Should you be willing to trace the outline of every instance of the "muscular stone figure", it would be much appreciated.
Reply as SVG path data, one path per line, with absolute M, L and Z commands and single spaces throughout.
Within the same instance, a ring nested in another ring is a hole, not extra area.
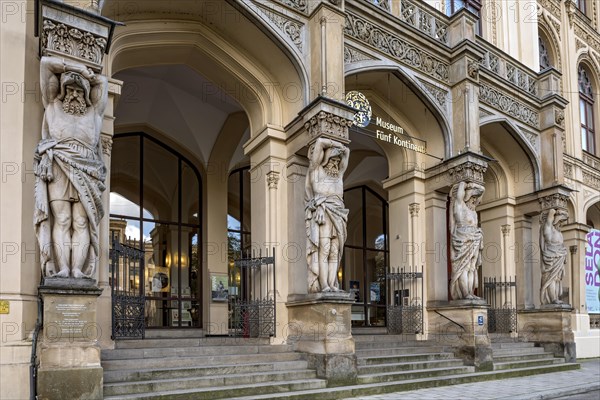
M 566 211 L 559 209 L 551 209 L 546 212 L 542 213 L 540 231 L 540 246 L 542 258 L 541 269 L 542 274 L 541 279 L 541 287 L 540 296 L 541 304 L 563 304 L 559 297 L 562 293 L 562 281 L 565 271 L 565 266 L 567 255 L 567 249 L 563 241 L 563 237 L 560 228 L 568 218 Z
M 474 293 L 478 280 L 477 268 L 482 264 L 481 256 L 483 245 L 483 237 L 482 232 L 478 225 L 478 218 L 475 209 L 479 203 L 485 190 L 483 186 L 476 183 L 459 182 L 452 189 L 451 210 L 450 219 L 452 275 L 450 287 L 452 299 L 456 300 L 463 299 L 480 299 Z
M 343 201 L 343 175 L 348 165 L 349 149 L 341 143 L 328 139 L 320 138 L 309 148 L 309 166 L 305 188 L 305 199 L 306 203 L 305 216 L 307 239 L 308 291 L 312 293 L 316 292 L 339 291 L 337 273 L 347 233 L 346 229 L 348 213 Z
M 47 277 L 69 277 L 80 278 L 93 276 L 99 252 L 98 243 L 98 224 L 103 215 L 101 195 L 105 188 L 106 170 L 102 160 L 100 136 L 103 116 L 107 101 L 107 81 L 105 77 L 97 75 L 83 65 L 68 62 L 56 57 L 43 57 L 41 61 L 41 89 L 45 111 L 42 129 L 42 139 L 36 148 L 34 169 L 36 177 L 34 222 L 41 252 L 42 272 Z

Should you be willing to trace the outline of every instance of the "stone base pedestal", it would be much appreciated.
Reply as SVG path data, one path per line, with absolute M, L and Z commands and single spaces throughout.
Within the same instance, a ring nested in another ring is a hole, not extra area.
M 288 299 L 289 330 L 288 341 L 294 344 L 297 351 L 306 353 L 310 368 L 316 368 L 318 377 L 327 379 L 330 386 L 352 383 L 356 380 L 357 372 L 357 365 L 354 340 L 351 334 L 351 306 L 354 302 L 353 294 L 344 292 L 332 292 L 293 296 Z
M 539 309 L 518 311 L 518 325 L 519 337 L 523 338 L 528 341 L 544 347 L 546 351 L 551 351 L 558 357 L 564 357 L 567 362 L 576 362 L 576 350 L 574 334 L 571 328 L 571 314 L 572 308 L 569 306 L 546 306 Z
M 110 334 L 100 330 L 96 322 L 97 300 L 102 291 L 88 282 L 82 285 L 81 280 L 61 279 L 59 284 L 51 286 L 42 286 L 38 289 L 44 301 L 44 324 L 40 343 L 38 349 L 39 363 L 37 383 L 38 398 L 42 400 L 103 399 L 103 370 L 101 366 L 101 354 L 98 342 L 101 334 Z
M 491 345 L 488 333 L 488 307 L 485 301 L 479 300 L 458 300 L 460 301 L 442 302 L 427 305 L 429 326 L 429 340 L 435 340 L 441 344 L 453 347 L 457 356 L 463 359 L 466 364 L 474 366 L 479 371 L 493 370 L 493 362 Z

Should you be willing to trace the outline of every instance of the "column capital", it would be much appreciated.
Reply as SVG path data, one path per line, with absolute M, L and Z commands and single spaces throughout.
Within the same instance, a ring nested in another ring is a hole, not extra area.
M 353 124 L 356 110 L 344 103 L 339 102 L 335 100 L 320 96 L 308 105 L 301 113 L 301 117 L 304 123 L 303 124 L 309 136 L 309 144 L 311 144 L 320 137 L 324 137 L 347 144 L 350 142 L 349 137 L 349 129 Z
M 418 216 L 420 209 L 420 204 L 418 203 L 412 203 L 410 204 L 409 205 L 409 209 L 411 217 L 418 217 Z
M 269 189 L 277 189 L 279 180 L 280 180 L 280 173 L 276 171 L 271 171 L 266 174 L 266 176 Z
M 542 191 L 537 193 L 538 200 L 540 204 L 541 210 L 544 211 L 551 209 L 561 209 L 567 211 L 568 202 L 572 189 L 562 185 L 558 185 Z
M 510 233 L 511 229 L 511 225 L 509 224 L 505 224 L 501 226 L 501 230 L 504 237 L 507 237 Z

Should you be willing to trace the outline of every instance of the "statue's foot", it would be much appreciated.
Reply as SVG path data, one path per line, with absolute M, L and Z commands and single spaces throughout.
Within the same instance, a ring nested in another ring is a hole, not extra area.
M 83 273 L 80 269 L 73 269 L 72 274 L 74 278 L 84 278 L 89 277 Z
M 465 299 L 472 300 L 480 300 L 481 298 L 477 296 L 470 294 L 468 294 L 465 298 Z
M 557 304 L 563 304 L 564 302 L 560 300 L 556 300 L 552 303 Z
M 65 268 L 66 269 L 63 269 L 57 273 L 56 273 L 51 277 L 68 278 L 69 276 L 69 270 Z
M 329 287 L 326 287 L 322 289 L 322 292 L 330 292 L 333 290 Z

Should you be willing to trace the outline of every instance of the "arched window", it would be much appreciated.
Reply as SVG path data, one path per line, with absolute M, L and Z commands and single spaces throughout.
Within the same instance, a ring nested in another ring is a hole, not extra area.
M 542 71 L 548 68 L 553 67 L 553 63 L 550 56 L 547 45 L 544 39 L 540 36 L 538 36 L 539 50 L 539 59 L 540 71 Z
M 582 149 L 592 154 L 596 153 L 594 118 L 594 93 L 591 81 L 589 77 L 588 73 L 584 67 L 580 65 L 578 70 L 579 92 L 579 105 L 580 113 L 581 131 Z
M 384 326 L 386 322 L 386 274 L 389 260 L 388 225 L 388 202 L 367 186 L 360 186 L 344 191 L 344 203 L 349 210 L 347 238 L 344 248 L 343 261 L 338 276 L 341 281 L 341 289 L 355 293 L 355 303 L 352 307 L 352 326 Z
M 145 321 L 148 328 L 179 327 L 202 327 L 201 243 L 201 181 L 199 172 L 192 163 L 176 151 L 154 138 L 143 133 L 116 135 L 113 144 L 111 163 L 110 231 L 122 243 L 139 248 L 145 253 L 143 266 L 134 271 L 122 271 L 130 276 L 130 289 L 138 288 L 140 294 L 145 296 Z

